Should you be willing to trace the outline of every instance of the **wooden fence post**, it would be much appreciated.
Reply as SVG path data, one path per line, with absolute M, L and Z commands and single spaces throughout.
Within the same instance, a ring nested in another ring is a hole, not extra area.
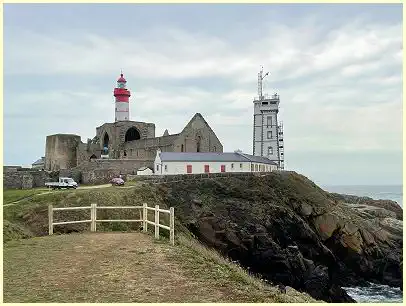
M 159 205 L 155 205 L 155 238 L 158 239 L 159 239 Z
M 91 232 L 95 232 L 96 230 L 96 208 L 97 210 L 96 205 L 98 204 L 92 203 L 91 206 Z
M 143 205 L 143 232 L 147 232 L 147 212 L 148 212 L 147 208 L 147 204 L 145 202 Z
M 53 233 L 53 206 L 50 204 L 49 203 L 48 209 L 49 225 L 49 235 L 52 235 Z
M 170 207 L 170 242 L 173 246 L 174 244 L 174 208 L 172 207 Z

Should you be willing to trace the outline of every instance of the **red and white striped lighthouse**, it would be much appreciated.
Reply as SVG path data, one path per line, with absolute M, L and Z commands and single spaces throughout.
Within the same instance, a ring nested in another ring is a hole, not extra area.
M 129 97 L 131 96 L 130 91 L 126 89 L 126 79 L 124 78 L 122 72 L 120 77 L 117 81 L 117 86 L 114 90 L 115 104 L 115 122 L 120 121 L 128 121 L 129 119 Z

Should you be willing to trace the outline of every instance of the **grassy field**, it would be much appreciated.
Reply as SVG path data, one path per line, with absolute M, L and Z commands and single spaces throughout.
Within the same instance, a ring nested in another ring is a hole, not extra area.
M 182 210 L 175 210 L 175 230 L 176 244 L 173 248 L 167 241 L 168 231 L 162 230 L 163 239 L 157 241 L 153 239 L 153 235 L 137 232 L 140 228 L 140 223 L 102 223 L 97 225 L 97 233 L 89 233 L 89 224 L 78 224 L 55 226 L 53 236 L 48 236 L 48 204 L 58 207 L 88 206 L 92 203 L 102 206 L 131 206 L 146 203 L 151 207 L 159 204 L 161 208 L 168 208 L 162 198 L 161 187 L 142 182 L 123 187 L 112 187 L 70 190 L 61 190 L 41 195 L 39 190 L 31 190 L 35 195 L 23 195 L 26 191 L 12 191 L 5 197 L 9 201 L 13 197 L 21 200 L 17 203 L 3 208 L 4 273 L 3 288 L 4 302 L 315 302 L 311 297 L 289 288 L 286 294 L 280 293 L 277 288 L 269 285 L 250 275 L 236 264 L 230 262 L 213 251 L 208 249 L 195 240 L 176 218 L 180 216 Z M 101 210 L 97 212 L 97 219 L 139 219 L 139 210 Z M 54 213 L 54 222 L 60 221 L 89 219 L 90 210 L 79 211 L 60 211 Z M 161 217 L 162 224 L 170 225 L 166 214 Z M 152 222 L 154 217 L 152 211 L 148 216 Z
M 286 294 L 279 292 L 277 288 L 268 285 L 260 280 L 249 275 L 238 266 L 229 262 L 212 250 L 208 250 L 193 239 L 184 235 L 179 235 L 175 246 L 170 246 L 166 239 L 155 241 L 150 234 L 135 233 L 90 233 L 48 236 L 7 242 L 4 247 L 4 279 L 3 284 L 4 302 L 316 302 L 310 297 L 289 287 Z
M 45 188 L 35 188 L 31 189 L 9 189 L 3 190 L 3 204 L 8 204 L 28 198 L 32 197 L 34 195 L 45 192 L 49 191 L 49 189 Z

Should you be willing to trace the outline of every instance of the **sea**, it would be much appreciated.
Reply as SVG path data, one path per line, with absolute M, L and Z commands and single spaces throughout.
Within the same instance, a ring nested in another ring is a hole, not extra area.
M 353 185 L 351 186 L 322 186 L 323 189 L 329 192 L 361 196 L 366 196 L 375 199 L 384 199 L 396 201 L 399 205 L 403 207 L 403 196 L 402 185 L 370 186 L 372 185 Z M 358 302 L 363 303 L 403 303 L 402 291 L 398 288 L 394 288 L 384 285 L 369 283 L 369 286 L 365 287 L 350 287 L 344 288 L 349 295 Z

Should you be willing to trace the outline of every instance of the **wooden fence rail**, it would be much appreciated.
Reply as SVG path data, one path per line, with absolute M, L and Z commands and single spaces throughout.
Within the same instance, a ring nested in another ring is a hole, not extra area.
M 48 208 L 49 224 L 49 235 L 53 235 L 53 229 L 55 225 L 73 224 L 82 223 L 90 223 L 90 229 L 92 232 L 96 232 L 97 228 L 96 226 L 97 222 L 142 222 L 143 226 L 143 232 L 147 232 L 147 228 L 148 224 L 153 225 L 155 230 L 155 238 L 159 239 L 159 229 L 162 228 L 168 230 L 170 234 L 170 243 L 174 246 L 174 208 L 172 207 L 168 210 L 160 209 L 158 204 L 154 207 L 156 208 L 150 207 L 149 208 L 145 202 L 142 206 L 97 206 L 97 204 L 91 204 L 91 206 L 75 207 L 54 208 L 50 204 Z M 123 219 L 116 220 L 106 219 L 97 219 L 97 209 L 140 209 L 140 219 L 127 220 Z M 90 220 L 71 221 L 61 222 L 54 222 L 53 217 L 53 212 L 56 211 L 83 210 L 84 209 L 90 209 Z M 159 213 L 164 213 L 169 214 L 170 218 L 170 225 L 168 226 L 161 224 L 160 223 Z M 155 218 L 154 222 L 148 220 L 148 211 L 151 210 L 155 212 Z

